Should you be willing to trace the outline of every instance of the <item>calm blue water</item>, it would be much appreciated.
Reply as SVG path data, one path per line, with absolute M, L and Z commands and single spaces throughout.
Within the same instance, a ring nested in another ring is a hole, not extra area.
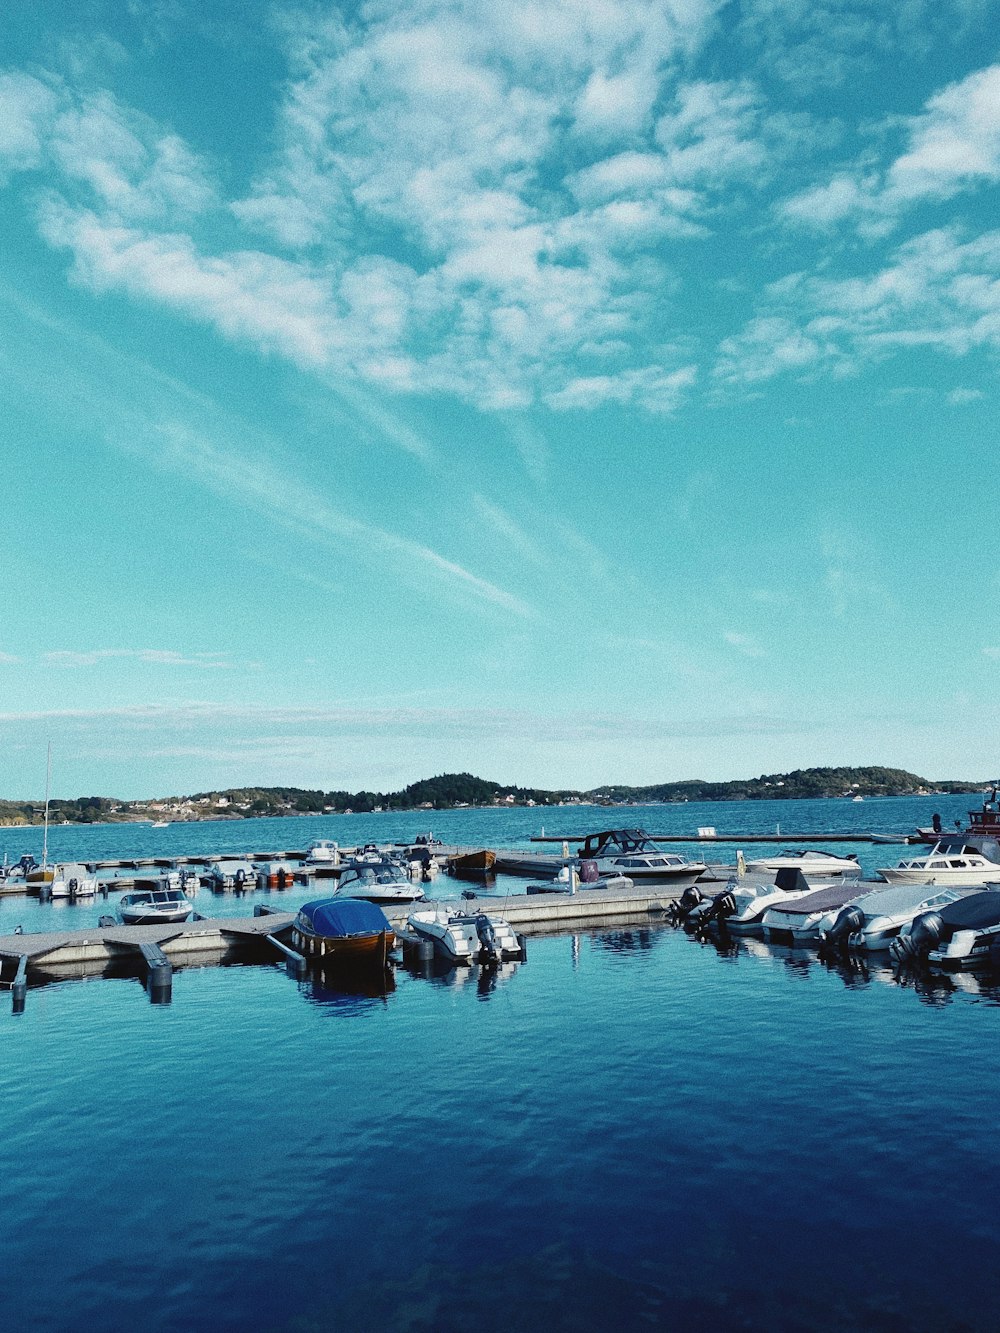
M 32 988 L 20 1017 L 0 995 L 0 1190 L 4 1235 L 0 1304 L 7 1321 L 44 1329 L 547 1329 L 994 1329 L 1000 1325 L 994 1112 L 1000 1087 L 1000 989 L 970 980 L 898 985 L 889 971 L 828 968 L 809 953 L 746 943 L 730 954 L 666 929 L 632 929 L 530 940 L 528 961 L 489 979 L 476 970 L 427 978 L 399 969 L 386 995 L 350 994 L 318 979 L 296 982 L 278 965 L 180 970 L 169 1007 L 152 1006 L 137 980 L 97 979 Z M 159 831 L 89 829 L 57 855 L 103 855 L 83 842 L 129 837 L 148 852 Z M 346 841 L 383 834 L 375 817 L 349 836 L 336 818 L 289 825 Z M 263 846 L 250 829 L 225 825 L 185 831 L 224 838 L 225 850 Z M 834 828 L 891 804 L 823 803 Z M 668 815 L 729 829 L 719 807 L 669 807 Z M 924 801 L 890 812 L 901 828 L 926 819 Z M 517 831 L 528 812 L 468 813 Z M 569 810 L 565 828 L 585 830 L 603 819 Z M 434 833 L 456 838 L 445 815 L 435 817 Z M 644 822 L 666 829 L 659 810 Z M 793 828 L 790 802 L 778 814 Z M 29 849 L 22 831 L 11 852 Z

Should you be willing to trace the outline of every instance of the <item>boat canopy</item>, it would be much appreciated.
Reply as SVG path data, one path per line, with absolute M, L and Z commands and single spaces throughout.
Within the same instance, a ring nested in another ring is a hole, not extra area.
M 377 905 L 365 900 L 349 898 L 331 898 L 304 903 L 299 912 L 315 934 L 330 938 L 334 938 L 376 933 L 392 929 L 383 911 Z
M 621 829 L 605 831 L 589 835 L 579 853 L 580 857 L 589 859 L 599 855 L 633 854 L 658 850 L 646 831 L 641 829 Z
M 944 924 L 954 930 L 983 928 L 1000 922 L 1000 894 L 995 890 L 988 890 L 967 896 L 942 908 L 939 913 Z

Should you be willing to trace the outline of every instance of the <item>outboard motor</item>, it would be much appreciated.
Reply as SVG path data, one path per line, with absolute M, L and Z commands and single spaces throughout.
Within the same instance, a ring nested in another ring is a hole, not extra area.
M 823 938 L 823 943 L 831 947 L 847 947 L 851 935 L 861 930 L 864 923 L 864 914 L 861 908 L 855 905 L 847 905 L 840 912 Z
M 908 935 L 901 935 L 891 942 L 890 951 L 893 960 L 899 963 L 925 960 L 930 951 L 940 942 L 944 924 L 939 913 L 932 911 L 921 914 L 915 919 Z
M 690 885 L 683 891 L 678 899 L 674 901 L 669 910 L 670 919 L 675 925 L 686 922 L 688 918 L 694 910 L 707 900 L 695 885 Z
M 240 866 L 235 873 L 235 888 L 237 893 L 243 893 L 246 883 L 246 870 Z
M 713 899 L 704 901 L 700 906 L 689 914 L 686 926 L 696 932 L 703 931 L 712 921 L 723 922 L 725 918 L 736 913 L 736 902 L 732 891 L 727 888 Z
M 501 950 L 496 938 L 490 918 L 482 912 L 475 919 L 476 931 L 481 945 L 479 955 L 480 962 L 490 966 L 497 966 L 501 960 Z

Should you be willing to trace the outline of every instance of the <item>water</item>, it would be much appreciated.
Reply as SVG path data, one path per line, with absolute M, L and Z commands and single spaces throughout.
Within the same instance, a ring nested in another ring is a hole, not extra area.
M 992 1113 L 1000 1087 L 1000 991 L 991 980 L 954 979 L 899 985 L 886 968 L 826 967 L 813 954 L 745 942 L 729 953 L 667 929 L 627 929 L 530 940 L 528 961 L 491 977 L 476 970 L 425 977 L 399 969 L 387 994 L 357 994 L 316 978 L 296 983 L 279 965 L 179 970 L 170 1006 L 153 1006 L 134 979 L 74 981 L 30 990 L 23 1016 L 0 1004 L 0 1196 L 5 1237 L 0 1305 L 8 1321 L 43 1329 L 402 1329 L 992 1329 L 1000 1325 L 1000 1298 L 992 1281 L 1000 1232 L 992 1185 L 996 1168 Z M 291 827 L 347 841 L 383 835 L 376 816 L 352 835 L 325 832 L 338 820 L 264 826 L 273 847 Z M 884 804 L 806 803 L 831 824 Z M 686 807 L 686 819 L 729 829 L 717 807 Z M 261 831 L 225 825 L 184 832 L 249 839 Z M 568 832 L 597 826 L 597 812 L 569 811 Z M 481 816 L 520 833 L 522 811 Z M 75 856 L 107 830 L 73 831 Z M 911 802 L 906 824 L 925 821 L 926 802 Z M 443 815 L 430 824 L 441 838 L 455 836 Z M 791 803 L 781 804 L 781 824 L 793 828 Z

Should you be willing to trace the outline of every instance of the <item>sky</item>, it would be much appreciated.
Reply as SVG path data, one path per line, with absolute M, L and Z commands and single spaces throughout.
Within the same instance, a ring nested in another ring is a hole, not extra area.
M 0 29 L 0 377 L 3 518 L 0 535 L 0 796 L 38 796 L 51 740 L 54 794 L 139 797 L 251 784 L 389 790 L 445 770 L 546 787 L 744 777 L 821 764 L 889 764 L 936 778 L 985 778 L 998 767 L 997 357 L 1000 333 L 1000 13 L 981 0 L 546 0 L 398 0 L 355 5 L 219 0 L 12 0 Z

